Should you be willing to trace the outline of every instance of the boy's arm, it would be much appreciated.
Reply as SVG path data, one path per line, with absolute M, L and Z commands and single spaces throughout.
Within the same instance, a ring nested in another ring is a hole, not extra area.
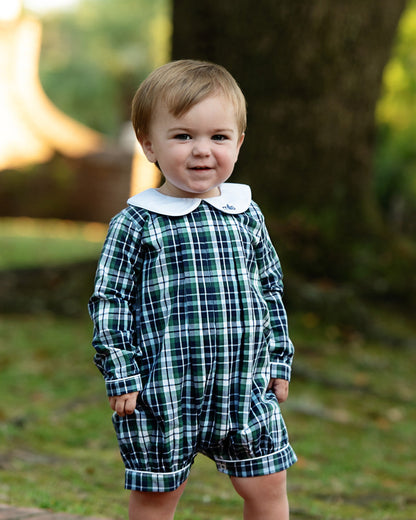
M 99 262 L 96 275 L 94 293 L 89 302 L 89 311 L 94 324 L 93 345 L 96 351 L 94 360 L 105 379 L 108 396 L 120 396 L 141 391 L 142 387 L 139 367 L 141 355 L 140 349 L 135 340 L 135 330 L 134 317 L 131 310 L 135 301 L 137 290 L 136 280 L 137 272 L 140 267 L 140 247 L 141 231 L 138 225 L 122 214 L 120 214 L 112 220 Z
M 269 348 L 271 360 L 271 378 L 290 381 L 291 377 L 291 370 L 294 353 L 294 347 L 289 335 L 286 311 L 282 301 L 281 294 L 278 294 L 270 292 L 266 297 L 269 306 L 272 334 L 270 340 L 270 344 Z
M 289 336 L 287 316 L 282 298 L 283 292 L 283 276 L 278 256 L 272 243 L 264 223 L 264 216 L 259 212 L 260 224 L 260 240 L 256 250 L 258 267 L 262 285 L 263 293 L 269 309 L 271 335 L 269 341 L 269 349 L 271 361 L 271 384 L 273 385 L 272 380 L 284 380 L 289 382 L 291 377 L 291 369 L 294 352 L 294 346 Z

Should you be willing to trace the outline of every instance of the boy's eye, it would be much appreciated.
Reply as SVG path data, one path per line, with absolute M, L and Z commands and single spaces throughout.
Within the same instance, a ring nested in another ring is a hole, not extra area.
M 175 139 L 184 141 L 192 139 L 190 138 L 192 137 L 188 134 L 182 133 L 184 134 L 179 134 L 175 135 Z
M 217 134 L 213 136 L 212 135 L 212 140 L 219 141 L 223 141 L 228 139 L 227 136 L 221 134 Z

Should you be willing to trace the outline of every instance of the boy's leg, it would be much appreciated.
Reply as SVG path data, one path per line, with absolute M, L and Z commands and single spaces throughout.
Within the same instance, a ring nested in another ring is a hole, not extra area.
M 173 491 L 169 492 L 151 492 L 131 491 L 129 507 L 129 520 L 173 520 L 177 505 L 186 485 L 186 480 L 180 487 Z
M 289 520 L 289 507 L 286 488 L 286 471 L 282 471 L 274 474 L 264 476 L 240 478 L 234 477 L 230 477 L 233 485 L 237 492 L 244 500 L 244 520 Z

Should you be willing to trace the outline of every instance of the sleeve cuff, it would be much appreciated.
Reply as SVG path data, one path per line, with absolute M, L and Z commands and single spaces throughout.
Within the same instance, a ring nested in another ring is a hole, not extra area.
M 115 380 L 105 380 L 106 390 L 109 397 L 123 395 L 135 392 L 141 392 L 142 388 L 142 383 L 140 375 L 136 375 L 127 378 Z
M 291 377 L 291 368 L 288 364 L 278 363 L 272 362 L 270 366 L 271 372 L 271 378 L 276 379 L 283 379 L 289 381 L 290 381 Z

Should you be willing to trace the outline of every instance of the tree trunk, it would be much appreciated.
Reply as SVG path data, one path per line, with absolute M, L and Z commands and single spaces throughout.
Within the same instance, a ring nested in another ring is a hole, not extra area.
M 174 0 L 173 59 L 189 58 L 206 59 L 224 65 L 240 83 L 248 101 L 248 126 L 246 138 L 233 180 L 250 183 L 255 198 L 284 234 L 288 253 L 292 246 L 302 258 L 299 263 L 321 264 L 324 271 L 331 265 L 333 270 L 345 268 L 352 243 L 374 232 L 377 221 L 377 214 L 372 187 L 372 161 L 375 106 L 379 96 L 383 69 L 388 59 L 399 19 L 407 0 L 315 0 L 311 2 L 300 0 L 225 0 L 218 2 L 203 0 Z M 303 245 L 300 253 L 296 241 L 301 241 Z M 334 250 L 334 239 L 340 245 Z

